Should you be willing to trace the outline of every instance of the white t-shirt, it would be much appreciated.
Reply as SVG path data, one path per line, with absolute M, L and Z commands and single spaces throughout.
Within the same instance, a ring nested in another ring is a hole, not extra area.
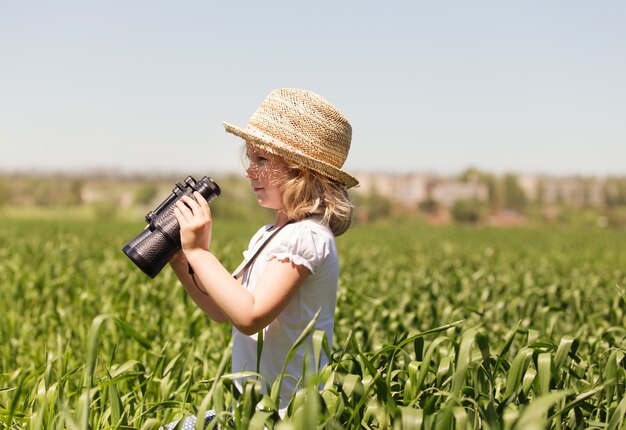
M 289 260 L 308 269 L 311 273 L 296 292 L 284 310 L 263 331 L 263 346 L 260 363 L 260 374 L 272 384 L 280 373 L 289 350 L 320 308 L 321 311 L 316 323 L 316 329 L 325 331 L 329 346 L 332 342 L 339 268 L 335 237 L 328 227 L 315 218 L 309 218 L 295 223 L 286 225 L 267 245 L 260 253 L 252 266 L 242 278 L 242 284 L 248 291 L 253 291 L 267 264 L 271 259 Z M 241 333 L 233 326 L 233 341 L 232 366 L 233 372 L 248 371 L 257 372 L 257 334 L 250 336 Z M 306 352 L 312 369 L 311 336 L 299 348 L 287 366 L 281 387 L 281 409 L 286 406 L 302 374 L 303 363 Z M 247 251 L 243 253 L 246 260 L 251 259 L 257 248 L 262 245 L 273 232 L 269 224 L 263 227 L 252 237 Z M 322 352 L 321 363 L 322 367 L 329 360 Z M 238 382 L 238 387 L 242 389 L 242 383 Z

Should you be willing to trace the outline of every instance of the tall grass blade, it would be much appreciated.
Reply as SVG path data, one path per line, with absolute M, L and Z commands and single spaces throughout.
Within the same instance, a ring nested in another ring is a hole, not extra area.
M 563 399 L 568 395 L 568 391 L 555 391 L 534 399 L 529 405 L 525 407 L 514 426 L 514 430 L 544 430 L 548 425 L 548 419 L 547 414 L 550 408 L 554 407 L 554 404 Z

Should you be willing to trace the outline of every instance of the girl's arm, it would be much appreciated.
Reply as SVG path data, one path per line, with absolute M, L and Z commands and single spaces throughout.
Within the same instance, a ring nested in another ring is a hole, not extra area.
M 181 227 L 181 238 L 182 250 L 188 262 L 194 270 L 196 279 L 225 317 L 243 333 L 249 335 L 256 333 L 273 321 L 285 307 L 298 288 L 309 275 L 309 271 L 303 266 L 294 264 L 290 261 L 272 260 L 268 263 L 258 283 L 252 292 L 245 289 L 238 280 L 235 280 L 214 255 L 208 250 L 211 238 L 211 228 L 212 220 L 209 205 L 199 193 L 194 193 L 196 200 L 185 196 L 177 205 L 174 212 Z M 190 287 L 195 288 L 188 274 L 191 283 Z
M 183 252 L 179 251 L 172 259 L 170 262 L 170 266 L 191 298 L 202 311 L 211 319 L 219 323 L 223 323 L 228 321 L 228 319 L 221 310 L 218 305 L 214 302 L 210 296 L 201 292 L 198 288 L 203 288 L 201 282 L 197 279 L 198 286 L 195 285 L 188 269 L 188 262 Z
M 247 335 L 253 334 L 264 328 L 280 314 L 298 288 L 309 275 L 308 269 L 303 266 L 294 264 L 290 261 L 270 260 L 253 292 L 247 290 L 236 280 L 230 274 L 213 254 L 206 250 L 195 249 L 184 252 L 188 260 L 205 290 L 225 315 L 239 331 Z

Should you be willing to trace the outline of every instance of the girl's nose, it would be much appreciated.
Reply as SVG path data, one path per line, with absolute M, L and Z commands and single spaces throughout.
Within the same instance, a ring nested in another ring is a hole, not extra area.
M 245 171 L 246 178 L 247 177 L 251 179 L 255 177 L 256 173 L 256 169 L 253 164 L 254 163 L 250 163 L 248 167 Z

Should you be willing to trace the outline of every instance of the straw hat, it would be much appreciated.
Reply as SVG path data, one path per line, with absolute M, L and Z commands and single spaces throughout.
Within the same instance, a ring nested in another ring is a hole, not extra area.
M 341 169 L 347 157 L 351 142 L 352 128 L 346 118 L 329 102 L 313 92 L 297 89 L 282 88 L 272 91 L 249 120 L 245 128 L 240 128 L 226 122 L 223 123 L 226 131 L 245 139 L 248 143 L 262 150 L 295 162 L 350 188 L 359 184 L 356 179 Z

